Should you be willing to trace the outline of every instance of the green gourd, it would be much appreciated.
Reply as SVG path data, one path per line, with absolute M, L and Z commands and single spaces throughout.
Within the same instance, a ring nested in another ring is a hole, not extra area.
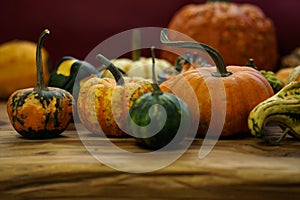
M 191 115 L 188 107 L 182 100 L 173 94 L 161 91 L 157 82 L 154 70 L 155 66 L 154 52 L 154 48 L 152 48 L 152 60 L 153 64 L 152 69 L 153 87 L 154 91 L 143 95 L 136 100 L 130 109 L 127 119 L 127 129 L 132 136 L 136 139 L 137 143 L 148 149 L 159 149 L 174 141 L 175 146 L 179 144 L 183 139 L 189 128 L 190 118 Z
M 67 90 L 68 92 L 72 93 L 73 97 L 77 100 L 77 98 L 79 90 L 79 80 L 81 80 L 86 77 L 90 76 L 92 74 L 96 74 L 100 76 L 99 72 L 98 71 L 94 66 L 89 63 L 85 61 L 82 61 L 70 56 L 64 56 L 56 65 L 53 71 L 50 75 L 48 86 L 52 87 L 56 87 Z

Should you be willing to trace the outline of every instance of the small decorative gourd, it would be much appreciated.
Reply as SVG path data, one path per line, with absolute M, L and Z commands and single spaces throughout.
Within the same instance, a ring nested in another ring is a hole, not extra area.
M 180 99 L 176 96 L 170 93 L 161 91 L 158 84 L 156 80 L 155 69 L 155 63 L 154 48 L 152 48 L 152 54 L 153 64 L 152 68 L 153 86 L 153 92 L 145 94 L 137 99 L 133 104 L 129 112 L 130 114 L 127 119 L 127 130 L 133 135 L 137 142 L 147 148 L 152 149 L 159 149 L 169 144 L 172 140 L 175 142 L 174 145 L 178 145 L 188 132 L 190 127 L 190 113 L 189 109 L 185 103 Z M 180 126 L 185 127 L 179 131 Z M 176 134 L 177 138 L 175 139 Z M 172 142 L 172 146 L 174 147 Z
M 75 99 L 76 100 L 77 100 L 79 89 L 79 84 L 75 84 L 78 83 L 84 78 L 91 75 L 92 74 L 99 74 L 100 77 L 100 75 L 97 69 L 89 63 L 85 61 L 82 61 L 70 56 L 64 56 L 56 65 L 50 76 L 48 84 L 49 87 L 56 87 L 64 89 L 71 93 Z M 78 75 L 79 77 L 76 76 Z
M 44 86 L 44 81 L 42 61 L 41 48 L 44 37 L 50 33 L 48 28 L 41 33 L 36 50 L 36 54 L 37 86 L 34 88 L 21 89 L 14 92 L 9 98 L 7 102 L 7 110 L 10 121 L 16 131 L 26 138 L 36 139 L 39 138 L 51 138 L 59 135 L 67 128 L 72 118 L 72 114 L 73 98 L 71 94 L 65 90 L 58 88 Z
M 255 136 L 264 139 L 268 144 L 275 145 L 279 144 L 284 138 L 288 134 L 300 139 L 300 82 L 296 81 L 292 81 L 284 87 L 278 92 L 275 95 L 260 103 L 250 112 L 248 120 L 248 124 L 250 132 Z M 264 128 L 269 123 L 274 123 L 279 125 L 284 131 L 281 136 L 277 140 L 273 140 L 265 135 Z
M 80 91 L 78 96 L 77 107 L 79 118 L 84 126 L 90 131 L 94 133 L 103 134 L 107 136 L 114 137 L 126 136 L 125 123 L 126 125 L 126 117 L 130 108 L 135 100 L 145 93 L 152 91 L 151 81 L 138 77 L 128 78 L 130 77 L 123 77 L 114 64 L 102 55 L 98 53 L 97 59 L 101 61 L 112 74 L 115 78 L 100 78 L 96 75 L 92 75 L 82 80 L 80 84 Z
M 247 122 L 250 111 L 260 102 L 274 95 L 273 89 L 263 75 L 255 69 L 249 67 L 235 66 L 225 66 L 224 62 L 220 54 L 213 48 L 205 44 L 193 42 L 182 42 L 170 41 L 167 35 L 167 30 L 163 30 L 161 34 L 161 39 L 162 43 L 171 47 L 187 48 L 203 50 L 203 47 L 212 58 L 216 64 L 216 67 L 204 67 L 187 71 L 171 78 L 161 84 L 160 87 L 164 92 L 172 92 L 187 103 L 192 113 L 192 119 L 200 119 L 199 122 L 198 135 L 206 135 L 208 129 L 211 123 L 223 123 L 223 117 L 220 118 L 218 122 L 211 122 L 212 113 L 220 113 L 224 112 L 224 108 L 217 106 L 220 105 L 225 104 L 226 114 L 225 112 L 223 128 L 220 136 L 231 136 L 249 131 Z M 191 102 L 191 97 L 186 92 L 185 85 L 191 87 L 196 95 L 198 104 Z M 217 100 L 218 104 L 214 111 L 212 108 L 212 102 Z M 224 98 L 220 98 L 224 92 L 225 94 Z M 197 109 L 201 113 L 193 112 Z

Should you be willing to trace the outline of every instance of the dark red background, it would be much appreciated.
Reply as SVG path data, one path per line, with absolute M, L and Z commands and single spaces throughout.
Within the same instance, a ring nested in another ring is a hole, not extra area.
M 49 51 L 51 59 L 54 64 L 63 56 L 68 55 L 83 59 L 97 45 L 104 40 L 113 35 L 132 28 L 153 26 L 156 27 L 166 27 L 175 11 L 184 5 L 190 3 L 204 3 L 206 0 L 153 0 L 149 1 L 135 0 L 111 0 L 107 1 L 93 0 L 80 1 L 68 0 L 53 0 L 49 1 L 23 0 L 11 0 L 1 2 L 0 35 L 0 43 L 15 39 L 23 39 L 36 41 L 41 31 L 45 28 L 50 28 L 51 34 L 44 43 L 45 48 Z M 285 55 L 300 45 L 300 22 L 299 18 L 300 0 L 273 0 L 269 1 L 263 0 L 234 0 L 231 2 L 248 3 L 252 3 L 257 5 L 262 8 L 266 15 L 273 20 L 276 29 L 280 56 Z

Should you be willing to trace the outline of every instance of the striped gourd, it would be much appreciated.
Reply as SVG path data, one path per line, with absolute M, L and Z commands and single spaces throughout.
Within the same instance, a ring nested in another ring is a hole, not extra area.
M 294 81 L 287 85 L 277 93 L 273 96 L 257 105 L 254 109 L 250 112 L 248 120 L 248 125 L 251 133 L 255 136 L 263 138 L 268 142 L 272 144 L 277 144 L 284 138 L 285 134 L 289 134 L 295 137 L 300 139 L 300 82 Z M 284 133 L 279 139 L 278 141 L 272 141 L 267 138 L 264 133 L 264 127 L 271 122 L 276 123 L 284 129 Z
M 127 119 L 127 130 L 133 135 L 137 142 L 147 148 L 152 149 L 158 149 L 163 147 L 167 145 L 172 141 L 176 142 L 171 144 L 177 145 L 183 138 L 184 134 L 188 131 L 190 119 L 190 114 L 189 109 L 183 101 L 173 94 L 161 91 L 156 81 L 154 69 L 154 51 L 152 48 L 153 64 L 152 68 L 153 78 L 153 85 L 154 91 L 151 93 L 145 94 L 135 101 L 133 105 L 130 109 L 130 115 Z M 179 131 L 179 126 L 184 126 L 184 128 Z

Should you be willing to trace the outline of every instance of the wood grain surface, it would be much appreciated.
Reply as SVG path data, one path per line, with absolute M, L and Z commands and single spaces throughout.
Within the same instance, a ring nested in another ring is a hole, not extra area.
M 198 157 L 200 147 L 203 142 L 203 138 L 196 138 L 188 150 L 176 161 L 170 165 L 157 171 L 146 173 L 132 173 L 122 172 L 104 165 L 88 152 L 72 123 L 60 137 L 44 140 L 28 140 L 21 137 L 14 131 L 8 121 L 4 102 L 0 106 L 0 191 L 1 199 L 111 199 L 225 199 L 297 199 L 300 195 L 300 142 L 291 138 L 286 139 L 281 146 L 267 146 L 263 141 L 249 136 L 245 137 L 219 140 L 211 152 L 203 160 Z M 119 139 L 112 139 L 113 143 L 122 148 L 138 152 L 146 152 L 138 146 L 132 138 L 121 138 Z M 90 143 L 95 150 L 101 142 Z M 273 126 L 271 131 L 276 132 L 281 130 Z M 121 166 L 125 158 L 120 157 Z M 101 139 L 95 137 L 95 141 Z

